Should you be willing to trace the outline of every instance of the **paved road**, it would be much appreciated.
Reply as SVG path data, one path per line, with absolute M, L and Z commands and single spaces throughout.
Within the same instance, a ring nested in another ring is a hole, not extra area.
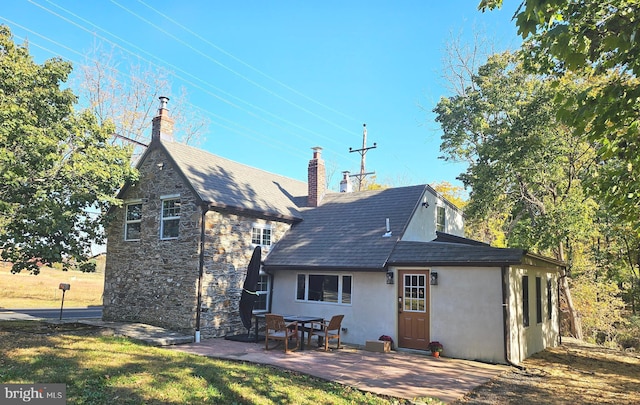
M 25 319 L 23 320 L 44 318 L 47 319 L 60 319 L 60 308 L 36 309 L 10 309 L 0 308 L 0 320 Z M 92 306 L 85 308 L 63 308 L 62 315 L 62 319 L 77 318 L 102 318 L 102 306 Z

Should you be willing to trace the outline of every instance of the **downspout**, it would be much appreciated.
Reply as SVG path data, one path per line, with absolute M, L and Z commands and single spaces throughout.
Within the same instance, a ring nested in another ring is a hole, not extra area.
M 201 207 L 202 208 L 201 221 L 199 252 L 199 272 L 197 290 L 197 298 L 196 319 L 195 340 L 196 344 L 200 342 L 201 311 L 202 301 L 202 284 L 204 269 L 204 258 L 205 236 L 206 214 L 208 210 L 208 205 L 203 203 Z
M 511 350 L 510 331 L 511 331 L 509 314 L 508 310 L 509 288 L 509 280 L 508 276 L 509 266 L 502 266 L 501 269 L 502 293 L 503 321 L 503 336 L 504 352 L 505 362 L 509 365 L 520 369 L 524 369 L 524 367 L 514 363 L 510 360 Z

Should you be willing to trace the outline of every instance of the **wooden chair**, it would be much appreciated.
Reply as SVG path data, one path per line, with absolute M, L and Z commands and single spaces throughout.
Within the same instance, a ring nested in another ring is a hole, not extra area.
M 324 321 L 320 323 L 316 322 L 311 324 L 308 336 L 308 346 L 311 342 L 311 337 L 314 335 L 318 336 L 318 339 L 324 339 L 324 350 L 328 352 L 328 344 L 330 339 L 337 339 L 337 349 L 340 349 L 340 341 L 341 323 L 345 315 L 334 315 L 328 323 Z M 319 325 L 320 328 L 315 328 L 315 325 Z
M 284 341 L 285 352 L 289 352 L 288 345 L 288 340 L 295 337 L 296 343 L 296 349 L 299 345 L 298 326 L 297 322 L 286 323 L 282 315 L 270 314 L 266 314 L 265 317 L 266 322 L 265 335 L 265 349 L 269 351 L 268 342 L 269 340 Z

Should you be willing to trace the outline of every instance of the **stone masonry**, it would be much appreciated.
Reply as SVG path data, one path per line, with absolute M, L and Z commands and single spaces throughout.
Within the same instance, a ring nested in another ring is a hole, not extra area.
M 112 212 L 112 221 L 108 228 L 107 263 L 106 262 L 103 319 L 113 321 L 140 322 L 172 329 L 193 332 L 196 326 L 197 290 L 199 271 L 199 253 L 201 209 L 197 199 L 160 147 L 149 151 L 141 167 L 139 181 L 127 189 L 122 197 L 124 201 L 142 201 L 141 237 L 139 241 L 124 241 L 125 206 L 115 208 Z M 291 224 L 258 218 L 237 215 L 229 212 L 209 210 L 206 215 L 203 283 L 200 328 L 202 337 L 217 337 L 246 332 L 239 318 L 239 302 L 247 268 L 254 246 L 251 242 L 251 231 L 254 223 L 271 225 L 273 243 L 280 239 L 289 228 Z M 174 240 L 160 240 L 161 196 L 180 195 L 180 211 L 179 238 Z

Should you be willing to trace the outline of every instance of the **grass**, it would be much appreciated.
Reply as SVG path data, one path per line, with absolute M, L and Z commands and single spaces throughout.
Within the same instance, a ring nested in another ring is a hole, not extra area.
M 41 268 L 40 274 L 34 275 L 24 271 L 17 274 L 12 274 L 8 263 L 0 262 L 0 283 L 3 287 L 0 291 L 0 308 L 60 308 L 63 291 L 58 288 L 60 283 L 67 283 L 71 285 L 71 289 L 65 293 L 64 304 L 66 308 L 102 305 L 102 297 L 104 285 L 104 261 L 98 262 L 97 273 L 84 273 L 77 271 L 67 271 L 46 267 Z
M 62 324 L 58 325 L 35 321 L 0 321 L 0 383 L 65 383 L 67 387 L 67 402 L 71 404 L 238 404 L 403 404 L 404 400 L 379 396 L 305 375 L 262 365 L 213 359 L 144 345 L 125 338 L 101 335 L 100 330 L 86 325 Z

